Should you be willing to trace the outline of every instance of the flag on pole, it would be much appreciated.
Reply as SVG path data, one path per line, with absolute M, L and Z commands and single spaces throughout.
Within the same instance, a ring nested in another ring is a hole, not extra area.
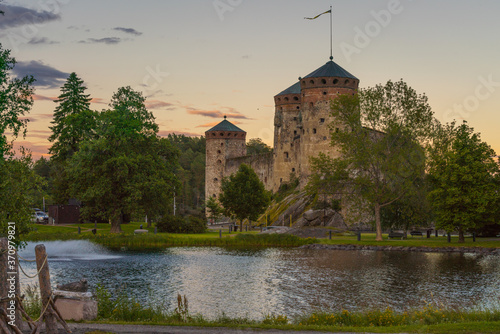
M 305 17 L 304 18 L 304 19 L 313 20 L 324 14 L 331 13 L 331 9 L 329 10 L 317 15 L 317 16 L 311 18 Z

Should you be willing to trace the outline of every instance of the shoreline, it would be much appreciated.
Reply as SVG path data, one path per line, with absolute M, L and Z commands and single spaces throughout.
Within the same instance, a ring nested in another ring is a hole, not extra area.
M 448 247 L 431 247 L 409 246 L 388 246 L 380 245 L 382 246 L 366 245 L 342 244 L 316 244 L 309 244 L 297 247 L 302 249 L 325 250 L 338 250 L 351 251 L 355 250 L 384 251 L 418 252 L 437 253 L 471 253 L 489 255 L 500 255 L 500 248 L 470 247 L 456 247 L 452 246 Z

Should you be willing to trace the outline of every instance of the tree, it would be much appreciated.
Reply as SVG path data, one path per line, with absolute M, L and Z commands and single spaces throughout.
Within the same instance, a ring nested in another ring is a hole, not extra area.
M 33 104 L 32 96 L 34 91 L 33 85 L 34 79 L 27 76 L 21 79 L 11 79 L 10 74 L 16 63 L 14 58 L 10 57 L 10 50 L 4 50 L 0 43 L 0 195 L 0 235 L 7 235 L 8 222 L 16 222 L 15 229 L 17 238 L 20 234 L 29 232 L 32 215 L 30 208 L 33 202 L 30 194 L 33 189 L 37 189 L 42 181 L 33 173 L 31 156 L 25 150 L 21 149 L 19 158 L 16 158 L 12 147 L 13 142 L 18 136 L 26 133 L 27 120 L 21 117 L 29 112 Z M 12 141 L 8 140 L 6 136 L 7 131 L 11 132 Z
M 358 204 L 368 204 L 373 210 L 378 241 L 382 241 L 382 232 L 380 216 L 381 208 L 389 205 L 402 198 L 414 188 L 416 180 L 423 175 L 425 166 L 425 153 L 422 146 L 427 144 L 431 137 L 434 120 L 432 112 L 425 95 L 419 95 L 403 81 L 394 83 L 390 81 L 384 86 L 380 85 L 370 88 L 362 89 L 355 95 L 341 95 L 331 102 L 333 121 L 331 125 L 331 145 L 338 150 L 338 157 L 332 158 L 324 154 L 312 159 L 313 170 L 316 174 L 312 179 L 316 178 L 343 193 L 352 195 L 351 200 L 358 200 Z
M 237 172 L 229 177 L 222 180 L 221 193 L 219 196 L 219 201 L 223 206 L 226 213 L 232 217 L 240 220 L 240 231 L 241 231 L 244 219 L 255 220 L 265 211 L 270 202 L 270 195 L 265 189 L 263 184 L 251 167 L 245 164 L 241 164 Z
M 259 138 L 253 138 L 248 141 L 246 145 L 247 147 L 247 155 L 256 155 L 270 153 L 272 152 L 272 148 L 266 144 Z
M 474 133 L 473 129 L 465 122 L 457 127 L 452 123 L 444 128 L 432 151 L 429 172 L 434 188 L 429 194 L 436 216 L 436 226 L 449 232 L 456 229 L 459 234 L 459 242 L 464 242 L 464 232 L 468 230 L 482 227 L 484 224 L 493 222 L 498 211 L 497 204 L 499 200 L 499 187 L 500 167 L 498 162 L 494 160 L 495 152 L 490 146 L 481 141 L 479 133 Z
M 82 212 L 85 217 L 97 215 L 112 222 L 111 232 L 120 232 L 124 214 L 146 214 L 152 218 L 168 212 L 173 198 L 174 189 L 178 184 L 174 174 L 177 163 L 178 152 L 167 139 L 159 137 L 154 130 L 158 129 L 153 116 L 137 101 L 144 101 L 143 95 L 128 88 L 120 88 L 113 98 L 113 105 L 115 109 L 103 112 L 99 116 L 96 137 L 82 142 L 80 149 L 71 159 L 69 172 L 72 177 L 72 190 L 84 204 Z
M 53 144 L 49 149 L 53 159 L 63 161 L 71 157 L 78 149 L 80 142 L 92 135 L 96 125 L 95 121 L 96 113 L 90 110 L 90 103 L 91 99 L 88 94 L 84 94 L 86 89 L 82 80 L 74 72 L 71 73 L 66 82 L 61 88 L 61 94 L 54 102 L 59 104 L 55 109 L 54 113 L 53 126 L 49 128 L 53 131 L 49 139 Z
M 222 217 L 223 213 L 223 209 L 218 202 L 216 198 L 212 197 L 209 197 L 205 204 L 206 208 L 208 211 L 208 217 L 213 223 L 215 222 Z

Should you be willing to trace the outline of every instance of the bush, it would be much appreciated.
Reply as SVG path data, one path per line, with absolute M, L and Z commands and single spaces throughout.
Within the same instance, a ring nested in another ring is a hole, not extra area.
M 176 233 L 202 233 L 206 232 L 207 225 L 204 219 L 197 217 L 193 216 L 189 216 L 185 218 L 181 216 L 175 216 L 169 215 L 163 217 L 160 221 L 156 223 L 159 232 Z

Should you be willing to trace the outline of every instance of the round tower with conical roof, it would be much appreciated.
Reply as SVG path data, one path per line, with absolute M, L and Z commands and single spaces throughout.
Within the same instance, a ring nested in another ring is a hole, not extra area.
M 331 60 L 321 67 L 306 76 L 300 80 L 301 94 L 301 103 L 302 121 L 300 150 L 299 165 L 301 182 L 306 182 L 311 172 L 310 167 L 310 157 L 317 156 L 321 152 L 333 157 L 339 153 L 330 146 L 330 131 L 336 131 L 328 126 L 333 122 L 331 115 L 330 101 L 342 94 L 350 94 L 354 95 L 357 91 L 359 83 L 358 79 Z
M 216 197 L 220 194 L 221 184 L 222 179 L 225 175 L 225 168 L 227 159 L 236 157 L 245 156 L 247 152 L 246 147 L 246 132 L 242 130 L 227 120 L 225 115 L 224 120 L 212 128 L 205 132 L 206 144 L 206 159 L 205 198 Z

